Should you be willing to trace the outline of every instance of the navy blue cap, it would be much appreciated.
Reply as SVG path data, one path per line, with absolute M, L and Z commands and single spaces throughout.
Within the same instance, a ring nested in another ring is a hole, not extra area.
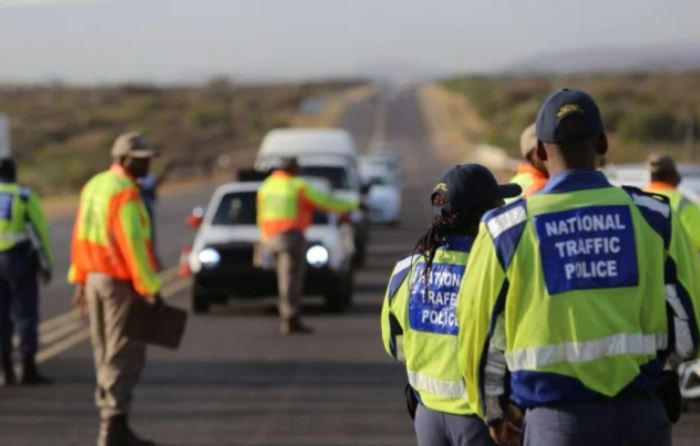
M 545 100 L 538 112 L 536 122 L 536 133 L 538 140 L 549 143 L 562 143 L 585 139 L 599 135 L 604 132 L 602 117 L 598 107 L 592 97 L 583 91 L 565 88 L 554 93 Z M 587 128 L 585 132 L 577 132 L 573 134 L 567 134 L 557 133 L 558 126 L 565 118 L 574 115 L 582 116 Z
M 440 176 L 431 196 L 432 201 L 436 195 L 441 195 L 444 199 L 444 204 L 434 207 L 434 213 L 439 214 L 446 213 L 456 213 L 465 208 L 491 204 L 500 199 L 516 197 L 522 193 L 522 188 L 517 184 L 499 185 L 493 174 L 484 166 L 477 164 L 464 164 L 449 169 Z

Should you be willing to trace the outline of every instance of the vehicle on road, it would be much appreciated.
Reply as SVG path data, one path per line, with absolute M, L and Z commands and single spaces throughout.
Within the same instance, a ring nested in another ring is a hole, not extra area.
M 334 193 L 341 198 L 363 202 L 369 194 L 369 187 L 362 184 L 357 167 L 357 151 L 351 134 L 341 129 L 278 129 L 270 131 L 265 137 L 257 154 L 255 168 L 259 170 L 268 170 L 274 168 L 283 157 L 295 157 L 299 160 L 301 176 L 314 176 L 326 179 L 330 182 Z M 370 238 L 370 219 L 367 210 L 359 209 L 351 213 L 350 217 L 355 233 L 355 255 L 353 261 L 354 267 L 361 267 L 365 264 L 367 249 Z
M 395 149 L 390 144 L 381 142 L 380 143 L 376 143 L 371 146 L 367 154 L 362 156 L 364 162 L 362 163 L 370 161 L 379 164 L 384 164 L 391 168 L 400 180 L 400 163 L 398 155 Z
M 267 162 L 270 158 L 288 157 L 306 155 L 330 155 L 346 157 L 354 160 L 357 156 L 357 150 L 351 134 L 345 130 L 336 128 L 287 128 L 283 129 L 275 129 L 267 133 L 262 142 L 256 157 L 256 162 Z
M 205 210 L 195 209 L 187 219 L 188 225 L 198 228 L 191 250 L 185 260 L 192 276 L 191 297 L 191 310 L 196 313 L 206 313 L 212 304 L 224 304 L 229 298 L 252 299 L 277 295 L 277 280 L 273 263 L 259 242 L 260 234 L 257 225 L 257 209 L 256 198 L 261 182 L 235 182 L 222 185 L 217 188 Z M 341 312 L 352 304 L 353 286 L 353 275 L 352 260 L 354 252 L 353 229 L 346 219 L 325 212 L 315 212 L 313 224 L 306 231 L 308 246 L 306 254 L 307 268 L 304 292 L 306 296 L 322 296 L 328 311 Z M 327 181 L 316 178 L 308 178 L 316 188 L 330 190 Z
M 650 182 L 650 175 L 646 165 L 641 163 L 629 164 L 613 165 L 606 168 L 606 173 L 614 184 L 619 185 L 626 185 L 643 188 Z M 678 190 L 690 199 L 700 204 L 700 164 L 680 163 L 677 168 L 682 178 Z
M 370 209 L 370 219 L 371 223 L 387 224 L 391 226 L 398 226 L 400 218 L 402 196 L 401 191 L 401 186 L 398 180 L 398 176 L 391 167 L 385 164 L 376 163 L 372 157 L 362 157 L 359 164 L 359 172 L 363 183 L 371 186 L 368 194 L 367 203 Z

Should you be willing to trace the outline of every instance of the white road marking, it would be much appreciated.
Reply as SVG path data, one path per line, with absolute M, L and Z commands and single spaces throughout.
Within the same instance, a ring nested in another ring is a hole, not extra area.
M 90 338 L 89 326 L 81 330 L 58 342 L 40 350 L 37 355 L 37 362 L 40 363 L 55 357 L 64 352 Z M 168 284 L 160 291 L 164 301 L 176 295 L 190 284 L 190 280 L 185 279 L 181 279 Z

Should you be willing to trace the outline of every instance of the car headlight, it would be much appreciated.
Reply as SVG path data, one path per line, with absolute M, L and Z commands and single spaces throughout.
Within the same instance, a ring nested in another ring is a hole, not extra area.
M 205 248 L 199 252 L 198 257 L 199 262 L 204 266 L 211 267 L 215 266 L 219 263 L 221 259 L 220 255 L 218 251 L 212 248 Z
M 324 266 L 328 263 L 329 257 L 329 252 L 324 246 L 318 245 L 314 245 L 307 250 L 306 257 L 308 264 L 314 267 L 320 267 Z

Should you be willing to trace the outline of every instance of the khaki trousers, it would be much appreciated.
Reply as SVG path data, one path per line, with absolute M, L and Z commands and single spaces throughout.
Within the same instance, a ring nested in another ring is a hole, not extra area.
M 91 334 L 97 381 L 95 399 L 103 420 L 128 413 L 133 391 L 144 367 L 146 355 L 146 344 L 130 340 L 123 335 L 123 330 L 130 303 L 135 299 L 141 298 L 135 291 L 130 282 L 116 279 L 101 273 L 90 273 L 87 278 L 85 291 L 88 303 Z
M 266 243 L 270 253 L 274 256 L 277 274 L 279 299 L 278 306 L 281 318 L 286 321 L 299 317 L 301 309 L 301 304 L 306 268 L 305 256 L 307 243 L 302 232 L 298 231 L 290 231 L 278 235 L 272 238 Z

